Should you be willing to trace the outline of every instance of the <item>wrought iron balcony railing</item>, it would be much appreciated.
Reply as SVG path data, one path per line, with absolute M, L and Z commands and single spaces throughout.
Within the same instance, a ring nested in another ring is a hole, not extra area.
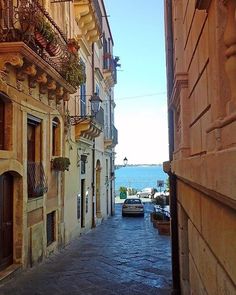
M 118 144 L 118 131 L 114 125 L 112 127 L 112 138 L 113 144 L 114 146 Z
M 98 0 L 92 0 L 92 4 L 96 13 L 96 15 L 100 31 L 101 33 L 102 31 L 102 14 L 99 4 Z
M 43 166 L 41 162 L 35 163 L 37 162 L 28 162 L 27 168 L 28 186 L 28 197 L 30 198 L 34 198 L 38 197 L 43 196 L 43 194 L 47 192 L 48 188 L 44 170 Z
M 113 124 L 111 127 L 108 125 L 105 126 L 104 138 L 105 140 L 110 141 L 111 141 L 111 146 L 114 146 L 118 144 L 118 132 L 115 126 Z
M 117 67 L 121 66 L 118 64 L 119 58 L 117 57 L 114 58 L 110 53 L 105 53 L 104 56 L 103 66 L 104 70 L 110 72 L 115 85 L 117 82 Z
M 101 106 L 97 114 L 94 116 L 94 120 L 104 128 L 104 110 Z
M 57 25 L 46 10 L 40 5 L 38 1 L 28 0 L 18 0 L 14 1 L 8 0 L 2 0 L 0 8 L 0 42 L 23 42 L 29 46 L 32 50 L 51 66 L 70 84 L 75 87 L 77 87 L 85 77 L 85 73 L 78 59 L 77 51 L 71 47 L 71 42 Z M 81 81 L 76 80 L 78 74 Z M 72 43 L 74 44 L 74 39 Z

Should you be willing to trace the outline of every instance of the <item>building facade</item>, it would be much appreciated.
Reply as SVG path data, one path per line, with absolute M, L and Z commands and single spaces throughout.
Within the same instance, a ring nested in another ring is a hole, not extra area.
M 52 252 L 69 242 L 73 238 L 96 225 L 113 213 L 114 207 L 114 148 L 117 142 L 117 131 L 114 126 L 114 102 L 113 89 L 116 82 L 116 73 L 117 59 L 112 56 L 113 41 L 103 1 L 90 0 L 76 1 L 46 1 L 42 3 L 28 0 L 12 2 L 3 0 L 0 6 L 0 182 L 0 270 L 14 270 L 20 267 L 29 267 L 41 261 Z M 98 103 L 102 107 L 95 110 Z
M 172 246 L 174 289 L 182 294 L 236 294 L 236 289 L 236 184 L 235 180 L 236 170 L 236 137 L 236 87 L 236 48 L 236 0 L 221 1 L 215 0 L 184 1 L 175 0 L 171 1 L 167 0 L 165 4 L 166 46 L 168 93 L 169 135 L 170 161 L 165 163 L 164 170 L 169 173 L 170 179 L 172 226 Z

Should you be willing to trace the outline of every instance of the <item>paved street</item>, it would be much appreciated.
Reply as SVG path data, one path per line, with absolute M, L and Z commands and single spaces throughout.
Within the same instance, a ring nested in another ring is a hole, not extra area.
M 68 246 L 57 254 L 52 256 L 45 262 L 36 267 L 23 272 L 0 287 L 0 294 L 15 295 L 61 294 L 102 295 L 122 295 L 171 294 L 170 238 L 165 236 L 159 236 L 157 230 L 153 228 L 150 219 L 149 213 L 152 209 L 152 204 L 145 204 L 146 210 L 145 217 L 121 217 L 121 204 L 116 204 L 116 215 L 106 221 L 101 225 L 95 229 L 75 240 Z

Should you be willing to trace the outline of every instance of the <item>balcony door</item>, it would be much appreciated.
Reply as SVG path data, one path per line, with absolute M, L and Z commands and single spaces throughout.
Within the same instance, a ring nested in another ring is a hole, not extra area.
M 28 191 L 28 197 L 31 198 L 43 196 L 43 195 L 47 190 L 47 185 L 43 166 L 41 160 L 41 120 L 32 116 L 28 116 L 27 133 L 27 155 L 28 165 L 27 169 Z
M 5 173 L 0 176 L 0 270 L 5 268 L 13 263 L 13 179 L 12 175 L 8 173 Z

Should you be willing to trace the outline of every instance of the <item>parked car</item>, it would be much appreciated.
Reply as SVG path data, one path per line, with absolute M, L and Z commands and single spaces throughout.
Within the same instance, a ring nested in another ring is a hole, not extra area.
M 124 202 L 122 206 L 122 216 L 131 215 L 139 215 L 144 216 L 144 205 L 141 199 L 137 198 L 127 198 Z
M 136 197 L 143 198 L 152 198 L 154 194 L 154 189 L 152 188 L 145 188 L 140 191 L 138 191 L 136 195 L 138 196 Z

